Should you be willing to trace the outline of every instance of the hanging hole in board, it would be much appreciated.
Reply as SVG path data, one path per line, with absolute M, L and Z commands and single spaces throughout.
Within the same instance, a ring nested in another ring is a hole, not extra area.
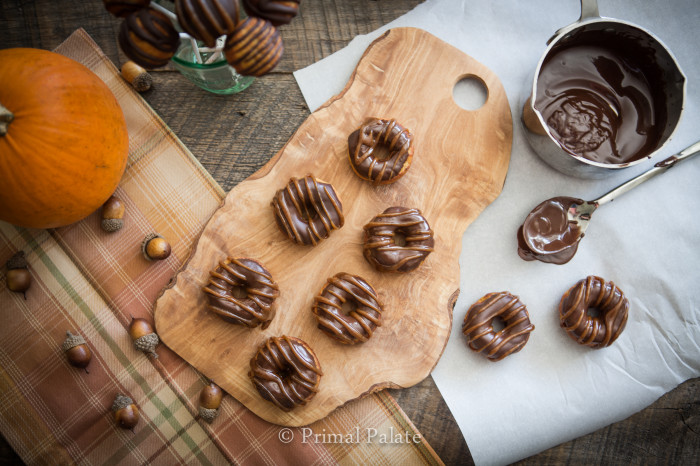
M 453 88 L 453 98 L 459 107 L 471 111 L 477 110 L 484 105 L 488 97 L 488 89 L 482 80 L 477 77 L 472 75 L 468 75 L 460 79 Z

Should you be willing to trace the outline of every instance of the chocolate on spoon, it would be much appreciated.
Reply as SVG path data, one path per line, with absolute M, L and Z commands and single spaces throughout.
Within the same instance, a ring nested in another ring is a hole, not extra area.
M 556 197 L 542 202 L 531 211 L 517 232 L 518 246 L 518 253 L 521 258 L 528 261 L 537 260 L 548 263 L 565 264 L 573 258 L 589 224 L 592 214 L 598 207 L 611 201 L 644 182 L 664 172 L 681 161 L 696 155 L 700 150 L 700 141 L 672 156 L 656 164 L 649 170 L 626 182 L 593 201 L 587 201 L 570 197 Z

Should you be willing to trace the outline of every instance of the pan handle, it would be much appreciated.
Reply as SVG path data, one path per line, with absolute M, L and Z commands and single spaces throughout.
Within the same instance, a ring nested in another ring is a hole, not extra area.
M 579 18 L 579 22 L 589 18 L 595 18 L 600 17 L 598 7 L 597 0 L 581 0 L 581 17 Z
M 581 15 L 579 19 L 571 24 L 570 24 L 559 29 L 551 36 L 547 42 L 547 46 L 550 44 L 556 39 L 565 32 L 567 32 L 577 27 L 586 20 L 600 17 L 598 7 L 597 0 L 581 0 Z

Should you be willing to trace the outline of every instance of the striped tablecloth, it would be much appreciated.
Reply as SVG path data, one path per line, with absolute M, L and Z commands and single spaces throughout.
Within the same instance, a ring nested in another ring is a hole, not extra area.
M 19 249 L 25 252 L 33 280 L 26 298 L 5 288 L 5 267 L 0 272 L 0 432 L 27 464 L 305 464 L 437 464 L 441 462 L 389 394 L 380 392 L 350 403 L 334 411 L 330 416 L 305 428 L 287 429 L 262 421 L 229 395 L 224 397 L 219 417 L 210 425 L 198 417 L 198 396 L 206 381 L 202 375 L 161 343 L 157 360 L 135 350 L 126 330 L 132 316 L 152 320 L 152 307 L 158 295 L 185 260 L 208 219 L 221 203 L 225 193 L 139 95 L 121 79 L 116 68 L 83 29 L 76 31 L 56 51 L 85 64 L 107 83 L 124 109 L 130 137 L 130 154 L 127 169 L 116 194 L 126 203 L 125 227 L 114 235 L 101 231 L 99 213 L 77 223 L 57 230 L 27 230 L 0 222 L 0 266 Z M 94 354 L 87 373 L 69 365 L 61 347 L 67 331 L 83 335 Z M 129 395 L 141 411 L 141 419 L 133 431 L 117 428 L 110 409 L 116 393 Z M 139 245 L 146 234 L 156 231 L 168 239 L 174 251 L 167 260 L 154 263 L 144 260 Z

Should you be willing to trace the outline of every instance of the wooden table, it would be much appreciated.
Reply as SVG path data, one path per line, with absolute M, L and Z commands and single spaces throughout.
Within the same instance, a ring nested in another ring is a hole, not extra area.
M 344 47 L 355 35 L 368 33 L 412 9 L 421 2 L 417 0 L 303 0 L 299 17 L 281 30 L 286 50 L 282 61 L 270 75 L 258 80 L 243 93 L 228 97 L 217 96 L 197 89 L 171 68 L 155 71 L 153 89 L 142 95 L 221 185 L 227 191 L 256 171 L 280 149 L 310 113 L 291 73 L 315 62 Z M 627 419 L 524 460 L 520 464 L 562 463 L 635 463 L 696 464 L 700 454 L 700 378 L 683 384 L 643 411 Z M 117 45 L 118 21 L 106 12 L 100 0 L 71 1 L 39 0 L 1 0 L 0 5 L 0 48 L 17 47 L 54 48 L 78 27 L 85 28 L 117 66 L 126 60 Z M 473 461 L 463 437 L 432 379 L 428 378 L 410 389 L 389 390 L 446 464 L 468 464 Z M 20 461 L 5 442 L 1 442 L 0 462 L 7 464 Z

